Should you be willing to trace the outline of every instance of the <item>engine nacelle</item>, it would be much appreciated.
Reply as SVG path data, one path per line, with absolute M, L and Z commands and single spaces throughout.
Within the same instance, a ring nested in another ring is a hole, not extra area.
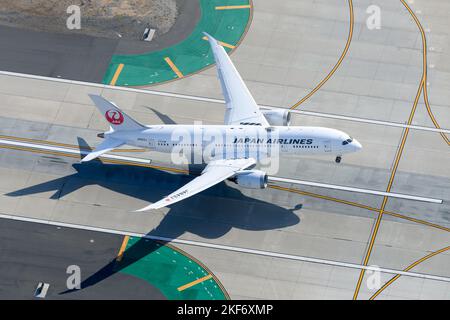
M 264 189 L 267 187 L 268 177 L 266 173 L 262 171 L 258 170 L 246 170 L 248 171 L 243 171 L 236 174 L 231 180 L 240 186 L 245 188 L 254 189 Z
M 262 112 L 265 117 L 271 126 L 289 126 L 291 121 L 291 114 L 289 110 L 263 110 Z

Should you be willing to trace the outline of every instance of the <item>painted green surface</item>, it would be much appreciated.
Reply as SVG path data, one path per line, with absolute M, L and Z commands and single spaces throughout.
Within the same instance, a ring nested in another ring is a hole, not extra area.
M 158 83 L 168 81 L 178 77 L 177 76 L 163 58 L 169 57 L 184 76 L 194 73 L 213 63 L 213 57 L 208 42 L 202 39 L 203 35 L 202 32 L 206 31 L 218 40 L 232 45 L 236 45 L 244 33 L 250 18 L 250 9 L 222 10 L 216 10 L 215 6 L 245 5 L 249 5 L 249 0 L 200 0 L 201 12 L 201 17 L 199 22 L 189 37 L 177 44 L 168 48 L 162 50 L 139 55 L 114 55 L 102 83 L 109 84 L 119 64 L 122 63 L 125 65 L 115 85 L 126 86 L 138 86 Z M 226 51 L 231 51 L 227 47 Z
M 125 267 L 119 271 L 134 276 L 149 282 L 156 287 L 170 300 L 225 300 L 226 296 L 216 281 L 212 278 L 189 288 L 183 291 L 177 291 L 179 287 L 203 277 L 209 274 L 206 270 L 193 260 L 168 246 L 165 246 L 155 241 L 134 237 L 130 237 L 122 261 L 117 264 L 119 268 Z

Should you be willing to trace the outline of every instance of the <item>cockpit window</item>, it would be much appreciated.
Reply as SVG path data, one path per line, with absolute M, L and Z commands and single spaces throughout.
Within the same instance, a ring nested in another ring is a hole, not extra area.
M 342 144 L 342 145 L 346 145 L 352 142 L 353 140 L 353 138 L 351 137 L 348 139 L 343 141 Z

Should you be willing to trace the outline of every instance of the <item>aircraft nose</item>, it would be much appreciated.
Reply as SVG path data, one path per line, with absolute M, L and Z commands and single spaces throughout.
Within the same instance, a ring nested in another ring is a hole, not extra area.
M 362 149 L 362 146 L 355 138 L 352 143 L 352 144 L 355 149 L 355 151 L 358 151 Z

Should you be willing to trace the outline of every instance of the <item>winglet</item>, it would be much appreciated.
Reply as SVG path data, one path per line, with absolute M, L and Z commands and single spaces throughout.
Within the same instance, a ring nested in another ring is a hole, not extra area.
M 216 39 L 206 32 L 203 32 L 203 34 L 207 37 L 209 42 L 212 43 L 216 44 L 218 43 Z
M 153 206 L 155 204 L 150 204 L 152 205 L 149 205 L 143 208 L 133 211 L 134 212 L 142 212 L 154 209 L 158 209 Z
M 166 196 L 162 199 L 143 208 L 135 211 L 136 212 L 141 212 L 149 210 L 162 208 L 176 203 L 201 192 L 223 181 L 239 172 L 256 164 L 256 160 L 252 158 L 246 159 L 215 160 L 208 163 L 207 167 L 203 171 L 201 175 L 192 180 L 188 183 L 170 194 Z

